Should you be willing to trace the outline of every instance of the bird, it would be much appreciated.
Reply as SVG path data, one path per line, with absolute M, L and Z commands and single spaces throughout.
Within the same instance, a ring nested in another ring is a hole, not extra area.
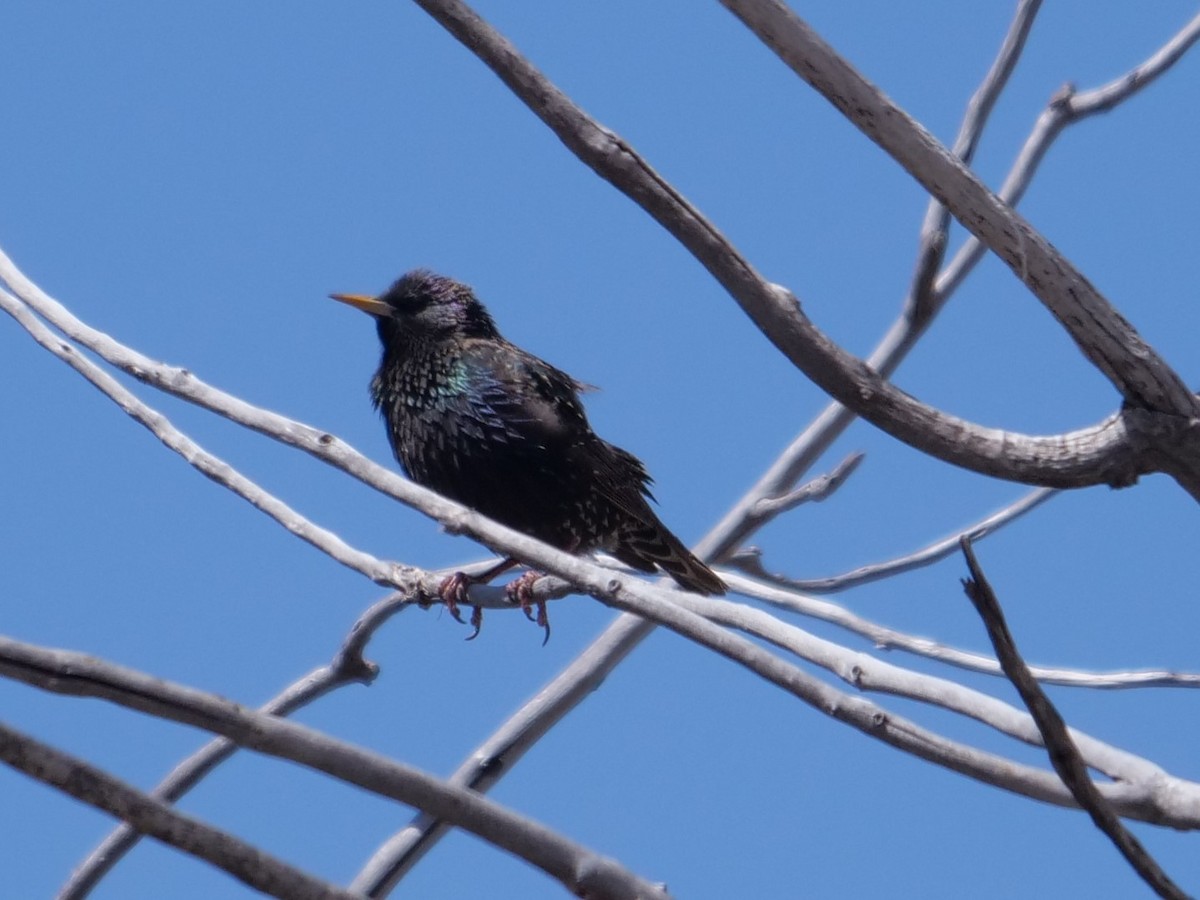
M 510 527 L 575 555 L 604 550 L 634 569 L 648 573 L 661 569 L 683 588 L 704 595 L 724 594 L 726 584 L 664 525 L 650 506 L 652 480 L 639 458 L 596 435 L 589 423 L 579 394 L 592 388 L 502 337 L 489 311 L 468 285 L 424 268 L 405 273 L 379 296 L 334 293 L 328 296 L 373 316 L 381 345 L 381 359 L 370 383 L 370 399 L 384 420 L 393 454 L 410 479 Z M 489 581 L 519 562 L 510 556 L 480 576 L 456 572 L 443 580 L 437 593 L 457 620 L 470 584 Z M 506 586 L 506 593 L 532 618 L 531 585 L 541 574 L 531 570 Z M 480 632 L 482 609 L 473 607 L 471 640 Z M 550 634 L 544 602 L 539 601 L 536 621 Z

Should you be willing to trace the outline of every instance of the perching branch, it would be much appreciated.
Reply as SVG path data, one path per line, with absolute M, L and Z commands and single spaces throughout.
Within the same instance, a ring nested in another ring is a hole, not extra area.
M 435 602 L 441 577 L 410 566 L 382 562 L 345 544 L 336 535 L 320 528 L 207 452 L 82 355 L 71 344 L 52 334 L 24 307 L 32 308 L 71 338 L 112 364 L 145 382 L 285 444 L 299 449 L 439 521 L 450 533 L 467 534 L 489 544 L 477 526 L 490 520 L 377 464 L 327 432 L 257 407 L 205 383 L 185 369 L 158 363 L 86 325 L 28 281 L 0 251 L 0 278 L 23 293 L 22 302 L 0 289 L 0 309 L 10 315 L 42 345 L 71 366 L 202 473 L 230 489 L 317 548 L 380 585 L 401 590 L 414 602 Z M 502 588 L 492 585 L 471 585 L 468 602 L 484 608 L 513 608 Z M 496 547 L 510 539 L 529 546 L 540 543 L 496 522 L 483 527 L 506 535 Z M 563 592 L 552 593 L 544 586 L 533 593 L 536 600 L 553 599 Z

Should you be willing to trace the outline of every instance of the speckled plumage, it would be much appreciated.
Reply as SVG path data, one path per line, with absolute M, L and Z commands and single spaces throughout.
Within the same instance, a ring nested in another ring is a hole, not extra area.
M 577 393 L 585 387 L 562 371 L 505 340 L 469 286 L 420 269 L 404 275 L 368 309 L 375 317 L 384 352 L 371 384 L 371 397 L 385 420 L 395 456 L 411 478 L 502 523 L 573 553 L 604 549 L 632 567 L 648 573 L 660 568 L 685 588 L 704 594 L 724 593 L 724 583 L 662 524 L 647 502 L 650 477 L 636 457 L 598 437 L 590 427 Z

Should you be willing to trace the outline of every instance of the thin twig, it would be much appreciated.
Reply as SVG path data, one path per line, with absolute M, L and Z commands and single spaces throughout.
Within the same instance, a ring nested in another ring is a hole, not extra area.
M 780 496 L 761 498 L 753 509 L 753 515 L 759 519 L 767 520 L 807 502 L 823 502 L 845 483 L 861 463 L 865 456 L 862 452 L 853 452 L 842 461 L 830 472 L 820 476 L 799 487 Z
M 414 593 L 417 584 L 411 576 L 415 570 L 404 571 L 395 564 L 386 563 L 345 543 L 336 534 L 315 524 L 244 476 L 227 463 L 206 451 L 171 423 L 163 414 L 152 408 L 85 356 L 70 342 L 56 335 L 31 313 L 28 307 L 8 292 L 0 289 L 0 308 L 18 322 L 38 344 L 66 363 L 115 403 L 127 414 L 200 472 L 256 507 L 301 539 L 316 547 L 340 563 L 379 583 Z
M 951 152 L 969 166 L 972 161 L 986 124 L 1022 53 L 1042 0 L 1021 0 L 1000 50 L 986 76 L 971 98 Z M 951 215 L 948 209 L 935 198 L 931 198 L 920 231 L 919 246 L 913 279 L 905 303 L 906 314 L 915 330 L 922 330 L 937 313 L 934 288 L 935 280 L 945 256 Z
M 1011 504 L 958 532 L 911 553 L 894 559 L 863 566 L 846 573 L 821 579 L 794 579 L 784 575 L 768 572 L 763 565 L 760 551 L 747 549 L 731 557 L 728 564 L 745 572 L 750 576 L 783 588 L 815 594 L 837 593 L 855 587 L 925 567 L 948 557 L 957 551 L 961 538 L 965 535 L 977 540 L 997 531 L 1060 493 L 1053 489 L 1042 488 L 1033 490 Z
M 1200 38 L 1200 13 L 1165 44 L 1143 62 L 1101 87 L 1079 92 L 1068 86 L 1056 93 L 1040 115 L 1031 133 L 1025 142 L 997 194 L 1007 205 L 1016 206 L 1023 197 L 1051 146 L 1066 128 L 1099 113 L 1107 112 L 1133 97 L 1168 71 Z M 945 296 L 953 292 L 983 256 L 988 248 L 977 238 L 971 235 L 938 278 L 935 287 L 936 302 L 942 303 Z
M 1060 714 L 1029 671 L 1020 656 L 998 601 L 975 556 L 970 539 L 964 536 L 961 545 L 972 578 L 963 580 L 964 589 L 985 624 L 990 639 L 1006 675 L 1016 688 L 1033 717 L 1042 736 L 1052 765 L 1081 807 L 1087 811 L 1099 829 L 1106 834 L 1143 880 L 1161 897 L 1171 900 L 1187 900 L 1187 895 L 1175 885 L 1137 839 L 1124 826 L 1089 776 L 1087 767 Z
M 1070 122 L 1093 114 L 1107 112 L 1146 87 L 1176 64 L 1200 37 L 1200 12 L 1175 35 L 1145 61 L 1107 84 L 1098 88 L 1082 93 L 1072 92 L 1064 112 Z
M 183 813 L 88 763 L 0 724 L 0 760 L 18 770 L 79 800 L 132 824 L 138 830 L 227 872 L 251 887 L 282 900 L 362 900 L 362 893 L 343 889 L 318 879 L 231 835 Z

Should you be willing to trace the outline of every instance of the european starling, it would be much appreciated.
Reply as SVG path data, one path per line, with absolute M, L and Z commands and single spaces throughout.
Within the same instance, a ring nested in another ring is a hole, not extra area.
M 663 570 L 684 588 L 703 594 L 724 594 L 725 584 L 665 527 L 648 505 L 650 477 L 638 458 L 598 437 L 591 429 L 577 394 L 587 386 L 501 337 L 491 316 L 469 286 L 425 270 L 415 270 L 398 279 L 382 296 L 330 295 L 375 317 L 383 355 L 370 387 L 372 400 L 386 422 L 388 438 L 397 459 L 411 479 L 513 528 L 571 553 L 605 550 L 639 571 Z M 471 578 L 458 572 L 444 581 L 439 594 L 454 615 L 470 583 L 489 580 L 517 562 L 509 558 L 485 575 Z M 508 586 L 509 595 L 530 612 L 530 586 L 538 573 L 528 573 Z M 477 634 L 482 612 L 475 609 L 472 619 Z M 539 607 L 538 622 L 546 627 L 545 609 Z

